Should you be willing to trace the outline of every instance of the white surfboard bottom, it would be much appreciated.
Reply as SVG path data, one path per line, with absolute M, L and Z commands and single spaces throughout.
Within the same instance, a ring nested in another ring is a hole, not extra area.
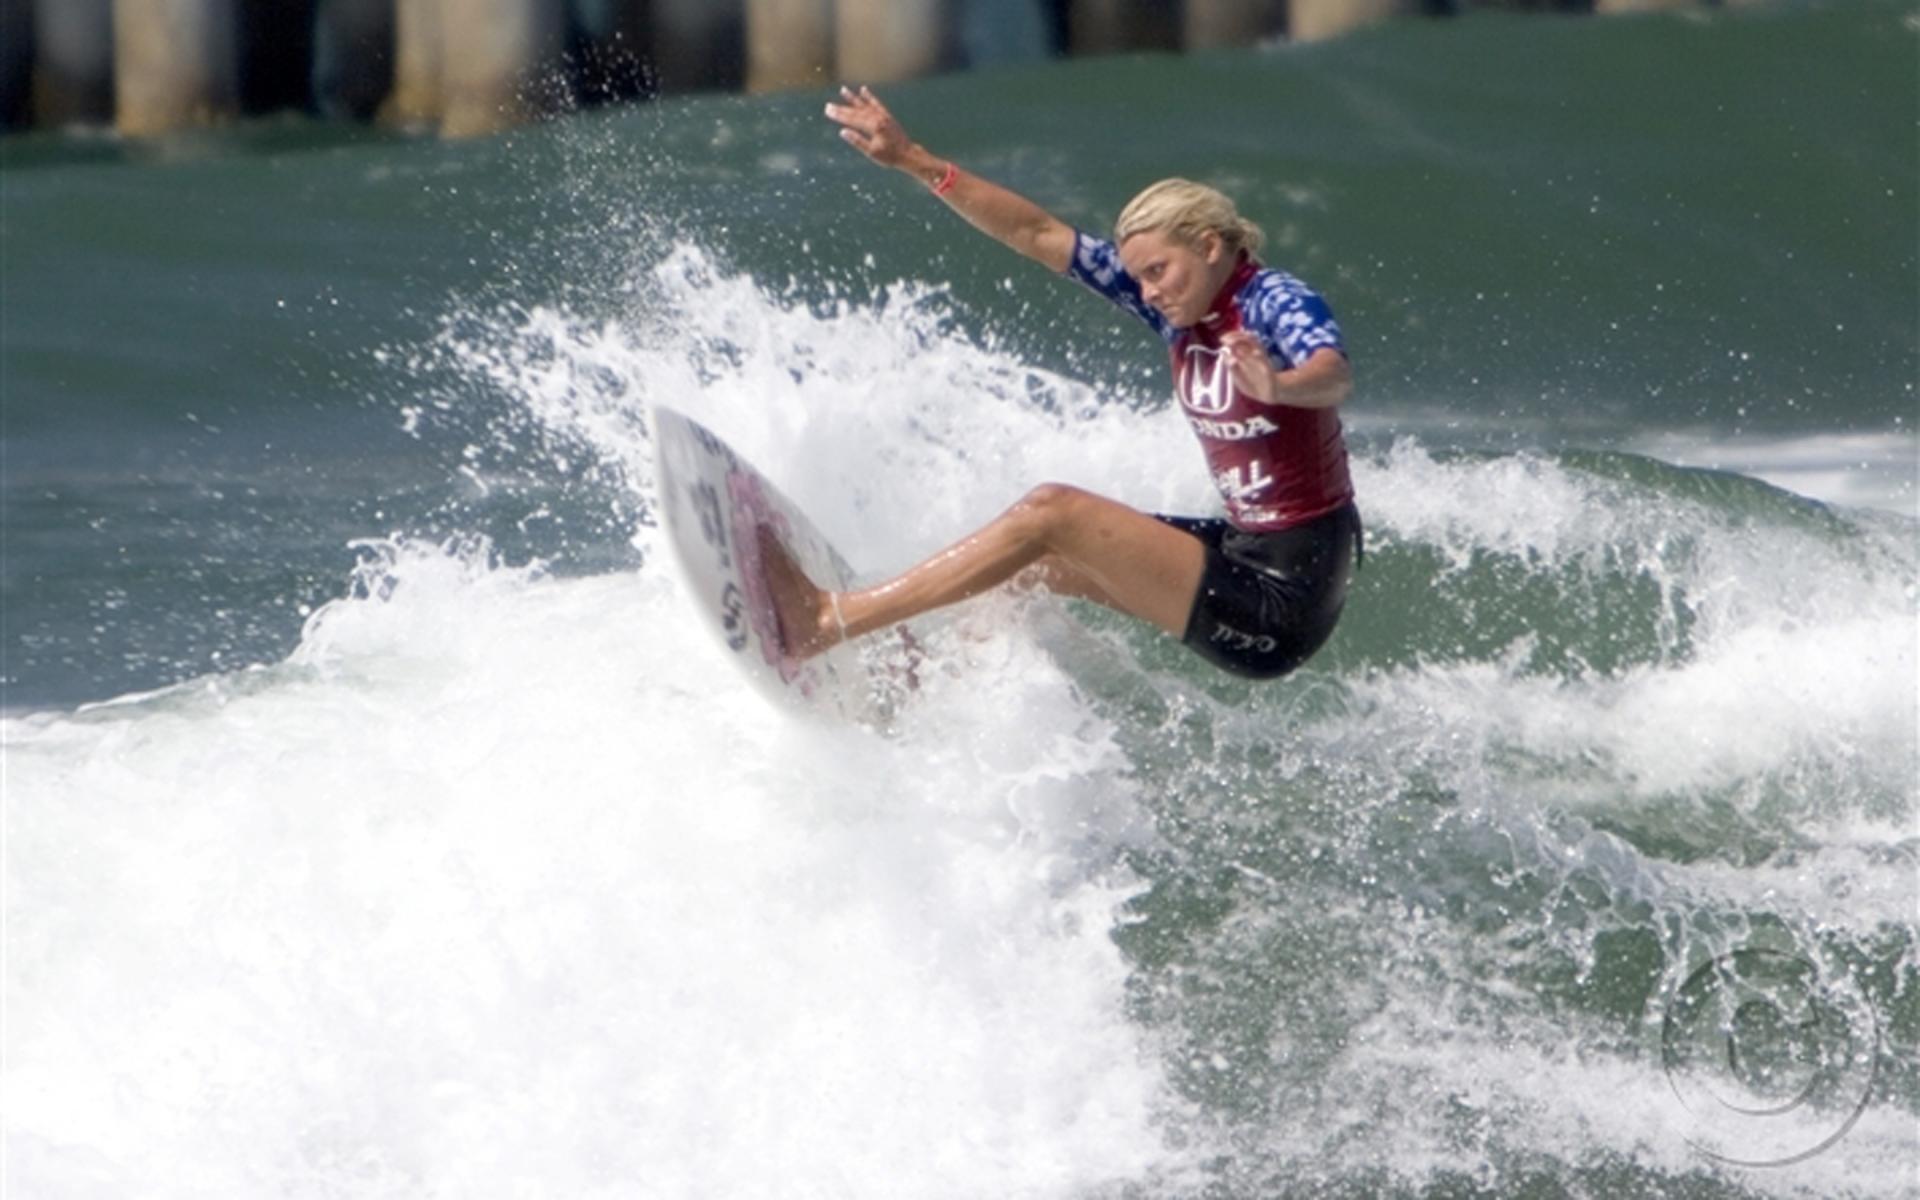
M 913 652 L 907 635 L 866 639 L 802 661 L 784 652 L 771 593 L 761 563 L 758 530 L 768 527 L 815 584 L 837 591 L 853 586 L 852 569 L 807 516 L 747 461 L 705 426 L 666 406 L 655 405 L 652 418 L 662 522 L 689 593 L 703 623 L 716 634 L 727 655 L 762 695 L 781 708 L 883 726 L 913 685 Z

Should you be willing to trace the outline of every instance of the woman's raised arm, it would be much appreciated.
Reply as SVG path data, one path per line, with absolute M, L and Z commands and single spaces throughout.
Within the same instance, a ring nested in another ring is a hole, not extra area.
M 1021 195 L 961 169 L 949 160 L 939 158 L 908 137 L 901 125 L 866 86 L 857 91 L 842 87 L 840 103 L 828 103 L 825 114 L 841 126 L 841 137 L 876 163 L 902 171 L 921 181 L 972 225 L 1011 248 L 1059 273 L 1066 269 L 1074 252 L 1075 230 Z

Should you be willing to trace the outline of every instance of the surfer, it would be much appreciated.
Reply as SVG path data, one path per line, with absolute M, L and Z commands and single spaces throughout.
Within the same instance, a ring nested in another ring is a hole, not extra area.
M 1226 504 L 1226 519 L 1153 515 L 1075 487 L 1043 483 L 986 526 L 885 584 L 837 593 L 817 588 L 763 530 L 766 567 L 788 652 L 803 657 L 1013 581 L 1096 602 L 1155 624 L 1225 671 L 1271 679 L 1300 665 L 1326 641 L 1338 619 L 1359 549 L 1360 528 L 1337 408 L 1351 394 L 1352 376 L 1338 327 L 1324 299 L 1299 280 L 1256 260 L 1263 236 L 1218 190 L 1180 179 L 1161 180 L 1141 192 L 1120 213 L 1112 242 L 1077 230 L 1022 196 L 962 169 L 914 142 L 874 94 L 864 87 L 825 107 L 844 139 L 875 163 L 911 174 L 969 223 L 1013 249 L 1089 287 L 1151 326 L 1168 343 L 1178 399 Z

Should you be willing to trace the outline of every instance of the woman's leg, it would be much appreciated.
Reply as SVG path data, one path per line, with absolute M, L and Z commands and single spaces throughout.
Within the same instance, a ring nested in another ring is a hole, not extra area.
M 1118 610 L 1119 605 L 1108 592 L 1084 573 L 1056 555 L 1049 553 L 1030 566 L 1018 572 L 1008 583 L 1007 587 L 1023 592 L 1043 590 L 1058 596 L 1085 599 Z
M 791 653 L 802 657 L 991 589 L 1033 566 L 1040 581 L 1151 622 L 1177 637 L 1182 636 L 1206 561 L 1204 544 L 1192 535 L 1119 503 L 1070 486 L 1049 484 L 1038 487 L 987 526 L 890 581 L 870 588 L 832 595 L 812 585 L 770 536 L 763 534 L 763 557 Z

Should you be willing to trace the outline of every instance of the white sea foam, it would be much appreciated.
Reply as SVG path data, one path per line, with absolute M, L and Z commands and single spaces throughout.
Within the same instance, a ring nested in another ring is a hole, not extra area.
M 1528 1156 L 1595 1169 L 1632 1165 L 1662 1178 L 1712 1175 L 1750 1195 L 1807 1198 L 1898 1195 L 1908 1175 L 1915 1138 L 1909 1118 L 1890 1105 L 1867 1110 L 1848 1126 L 1849 1111 L 1802 1115 L 1801 1142 L 1789 1142 L 1786 1118 L 1749 1117 L 1746 1135 L 1710 1145 L 1727 1157 L 1765 1163 L 1785 1148 L 1812 1148 L 1834 1131 L 1846 1131 L 1826 1152 L 1796 1163 L 1758 1167 L 1720 1164 L 1702 1154 L 1700 1119 L 1679 1101 L 1661 1063 L 1656 1026 L 1644 1057 L 1629 1058 L 1570 1049 L 1564 1023 L 1513 1030 L 1497 1043 L 1461 1033 L 1460 1015 L 1444 1003 L 1398 1006 L 1355 1031 L 1344 1067 L 1352 1073 L 1354 1089 L 1312 1119 L 1364 1129 L 1386 1121 L 1397 1129 L 1393 1159 L 1414 1175 L 1453 1171 L 1493 1190 L 1526 1166 Z M 1645 1177 L 1597 1189 L 1593 1194 L 1638 1194 Z M 1346 1151 L 1356 1168 L 1366 1165 L 1365 1142 L 1357 1140 Z
M 1532 731 L 1521 736 L 1542 749 L 1603 751 L 1619 763 L 1621 783 L 1668 790 L 1717 786 L 1777 770 L 1796 755 L 1845 749 L 1901 775 L 1914 752 L 1915 689 L 1920 647 L 1913 561 L 1863 545 L 1843 546 L 1790 525 L 1769 529 L 1701 505 L 1633 499 L 1622 486 L 1546 462 L 1517 459 L 1440 464 L 1417 448 L 1401 447 L 1378 474 L 1363 472 L 1373 513 L 1394 533 L 1437 547 L 1459 568 L 1475 554 L 1492 551 L 1550 567 L 1591 559 L 1639 573 L 1685 608 L 1690 619 L 1688 648 L 1673 658 L 1575 688 L 1551 680 L 1524 687 L 1501 709 Z M 1402 681 L 1411 688 L 1452 687 L 1447 672 L 1421 672 Z M 1515 687 L 1494 664 L 1474 664 L 1461 673 L 1462 682 L 1496 671 L 1503 691 Z
M 333 1195 L 1055 1195 L 1176 1165 L 1155 1121 L 1168 1102 L 1150 1046 L 1120 1012 L 1125 965 L 1105 932 L 1135 883 L 1082 852 L 1128 787 L 1112 747 L 1049 665 L 1013 645 L 1002 677 L 976 678 L 894 739 L 783 723 L 730 675 L 662 574 L 558 582 L 418 545 L 381 546 L 380 592 L 318 612 L 291 664 L 243 682 L 215 678 L 128 706 L 8 726 L 8 1128 L 20 1194 Z
M 1908 429 L 1874 433 L 1824 434 L 1784 437 L 1737 436 L 1667 432 L 1640 440 L 1637 450 L 1679 465 L 1738 472 L 1817 500 L 1853 507 L 1873 507 L 1920 519 L 1920 436 Z

